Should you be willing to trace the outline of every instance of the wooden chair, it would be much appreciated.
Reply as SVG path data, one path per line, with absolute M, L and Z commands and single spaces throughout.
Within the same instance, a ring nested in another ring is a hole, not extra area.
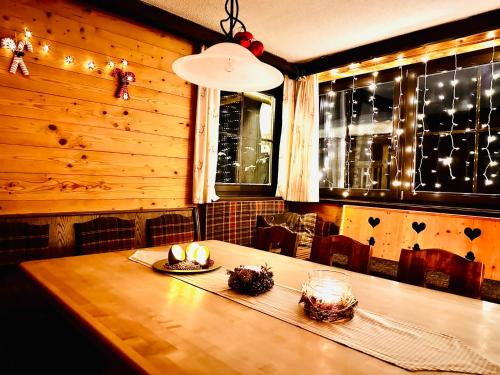
M 417 251 L 402 248 L 399 261 L 397 277 L 399 281 L 411 284 L 445 291 L 474 298 L 479 298 L 481 294 L 481 288 L 483 281 L 485 268 L 483 263 L 479 262 L 473 262 L 448 251 L 439 249 L 425 249 Z M 445 275 L 448 279 L 446 284 L 442 282 L 438 284 L 429 281 L 429 275 L 433 273 L 439 275 Z
M 369 270 L 369 265 L 372 253 L 371 246 L 363 244 L 349 237 L 341 235 L 326 236 L 328 237 L 315 236 L 313 242 L 310 259 L 312 262 L 339 267 L 352 271 L 367 274 Z
M 0 224 L 0 265 L 14 265 L 23 261 L 39 259 L 47 256 L 49 236 L 49 225 L 33 225 L 21 222 L 5 222 Z
M 292 257 L 296 257 L 298 242 L 298 234 L 282 226 L 272 226 L 270 227 L 259 227 L 256 229 L 255 246 L 258 249 L 269 251 L 274 248 L 280 248 L 281 250 L 280 254 Z
M 114 217 L 101 217 L 87 222 L 74 224 L 76 249 L 77 254 L 86 254 L 126 250 L 135 248 L 135 220 L 126 220 Z
M 195 227 L 193 217 L 189 217 L 178 213 L 174 213 L 170 214 L 166 214 L 153 219 L 147 219 L 146 222 L 147 243 L 150 247 L 187 242 L 191 242 L 195 240 Z

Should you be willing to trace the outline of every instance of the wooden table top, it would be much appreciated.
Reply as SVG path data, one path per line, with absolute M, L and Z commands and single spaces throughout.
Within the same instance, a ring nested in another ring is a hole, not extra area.
M 93 332 L 134 367 L 147 373 L 220 374 L 244 373 L 251 374 L 395 374 L 407 371 L 206 291 L 163 274 L 156 273 L 144 266 L 127 259 L 134 251 L 126 251 L 37 261 L 23 263 L 21 267 L 40 284 L 80 322 Z M 500 305 L 417 287 L 362 274 L 349 273 L 354 295 L 358 298 L 360 307 L 370 311 L 458 337 L 475 350 L 500 365 Z M 215 261 L 231 269 L 242 264 L 269 264 L 274 272 L 275 282 L 299 289 L 309 270 L 331 268 L 313 263 L 219 241 L 200 241 L 208 246 Z

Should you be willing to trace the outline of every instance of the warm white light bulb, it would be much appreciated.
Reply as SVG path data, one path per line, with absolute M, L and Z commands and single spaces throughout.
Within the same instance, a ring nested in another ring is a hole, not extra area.
M 67 56 L 63 59 L 65 60 L 65 64 L 69 65 L 73 63 L 74 61 L 74 60 L 73 56 Z
M 94 61 L 90 60 L 88 61 L 87 61 L 86 65 L 88 70 L 94 70 L 96 67 L 96 65 Z
M 348 191 L 344 191 L 342 194 L 343 197 L 348 197 L 349 196 L 349 192 Z
M 442 95 L 440 95 L 437 97 L 441 100 L 444 100 L 445 96 L 441 94 Z
M 50 48 L 49 45 L 50 44 L 44 44 L 43 43 L 42 48 L 43 53 L 48 53 Z

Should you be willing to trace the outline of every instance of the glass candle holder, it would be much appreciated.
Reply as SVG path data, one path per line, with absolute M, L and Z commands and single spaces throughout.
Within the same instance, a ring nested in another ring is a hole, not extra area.
M 307 315 L 313 319 L 321 321 L 343 321 L 350 320 L 354 314 L 354 309 L 357 304 L 357 299 L 353 296 L 349 280 L 349 276 L 342 272 L 327 270 L 315 270 L 308 273 L 308 281 L 303 285 L 301 299 L 299 303 L 304 303 L 304 308 Z

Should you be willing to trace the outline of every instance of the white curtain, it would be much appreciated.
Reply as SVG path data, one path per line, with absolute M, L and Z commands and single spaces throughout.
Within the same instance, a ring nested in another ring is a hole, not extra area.
M 215 185 L 217 165 L 218 141 L 219 119 L 220 95 L 220 91 L 203 87 L 198 87 L 196 118 L 195 140 L 193 174 L 193 204 L 209 203 L 219 199 L 215 190 Z
M 282 125 L 278 169 L 278 179 L 276 195 L 288 201 L 311 202 L 319 202 L 319 103 L 318 80 L 317 75 L 312 75 L 295 81 L 285 76 L 284 87 Z

